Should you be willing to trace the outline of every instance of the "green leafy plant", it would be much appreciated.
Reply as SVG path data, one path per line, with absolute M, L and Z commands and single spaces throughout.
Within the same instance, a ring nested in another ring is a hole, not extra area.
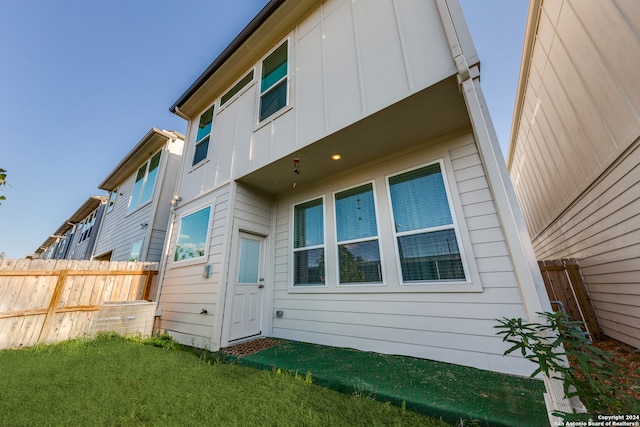
M 563 387 L 566 398 L 578 396 L 586 408 L 589 415 L 621 413 L 637 413 L 640 409 L 640 403 L 623 390 L 625 386 L 619 381 L 625 376 L 615 359 L 620 359 L 612 352 L 605 352 L 590 343 L 581 327 L 583 322 L 570 321 L 563 309 L 553 313 L 537 313 L 545 317 L 546 323 L 526 323 L 520 318 L 497 320 L 500 324 L 494 327 L 500 329 L 497 335 L 502 335 L 503 341 L 513 344 L 503 355 L 519 352 L 527 359 L 538 366 L 530 376 L 542 373 L 550 378 L 557 378 L 563 381 Z M 562 413 L 555 414 L 567 420 L 579 419 L 586 415 Z

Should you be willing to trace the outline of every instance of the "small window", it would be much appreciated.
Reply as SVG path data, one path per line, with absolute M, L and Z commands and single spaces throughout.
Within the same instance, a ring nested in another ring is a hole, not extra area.
M 324 239 L 324 220 L 323 199 L 320 198 L 294 206 L 294 247 L 293 251 L 294 265 L 294 286 L 324 285 L 325 281 L 325 262 Z
M 161 151 L 158 151 L 150 160 L 138 169 L 133 189 L 131 198 L 129 203 L 128 210 L 130 212 L 150 201 L 152 198 L 159 167 L 161 155 Z
M 436 163 L 388 178 L 397 247 L 403 282 L 464 281 L 465 275 L 457 238 L 440 163 Z
M 110 192 L 109 197 L 107 208 L 107 212 L 109 212 L 113 210 L 117 197 L 118 193 L 118 189 L 116 187 L 116 189 Z
M 192 166 L 194 166 L 203 160 L 208 156 L 208 151 L 210 135 L 212 128 L 214 106 L 212 106 L 200 116 L 196 140 L 194 155 L 192 163 Z
M 140 261 L 140 257 L 142 248 L 142 245 L 143 241 L 141 240 L 134 243 L 133 243 L 130 254 L 129 261 L 133 262 L 137 262 Z
M 205 253 L 211 208 L 207 207 L 185 216 L 181 218 L 179 230 L 174 257 L 175 262 L 204 257 Z
M 263 121 L 287 105 L 288 45 L 288 41 L 285 41 L 262 62 L 259 117 L 259 121 Z
M 81 243 L 87 240 L 91 236 L 93 228 L 94 227 L 97 215 L 97 211 L 93 211 L 89 216 L 82 221 L 81 226 L 81 234 L 78 243 Z
M 382 272 L 374 198 L 373 185 L 369 183 L 352 189 L 335 194 L 336 225 L 339 269 L 339 284 L 376 283 L 382 283 Z
M 245 87 L 251 82 L 253 81 L 254 77 L 254 70 L 251 70 L 247 75 L 243 77 L 240 81 L 221 97 L 220 104 L 220 108 L 224 105 L 229 101 Z

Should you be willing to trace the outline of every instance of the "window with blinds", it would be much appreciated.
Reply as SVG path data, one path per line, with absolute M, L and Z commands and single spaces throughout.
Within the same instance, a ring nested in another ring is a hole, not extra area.
M 339 284 L 376 283 L 383 283 L 382 271 L 373 187 L 373 184 L 370 183 L 344 191 L 335 194 L 335 205 L 339 274 Z
M 294 273 L 293 286 L 303 286 L 324 285 L 325 279 L 324 215 L 323 199 L 319 198 L 294 206 L 294 247 L 293 251 Z
M 388 179 L 396 241 L 403 282 L 462 281 L 466 279 L 455 229 L 451 213 L 451 205 L 446 190 L 440 162 L 394 176 Z

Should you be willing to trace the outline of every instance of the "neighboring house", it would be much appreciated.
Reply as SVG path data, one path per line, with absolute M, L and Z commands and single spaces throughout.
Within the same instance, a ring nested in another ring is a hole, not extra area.
M 502 356 L 507 346 L 495 333 L 498 317 L 537 318 L 535 313 L 551 309 L 479 85 L 479 61 L 457 0 L 410 1 L 272 0 L 170 109 L 190 122 L 165 257 L 161 264 L 160 325 L 180 342 L 213 350 L 256 337 L 266 336 L 426 358 L 528 377 L 534 367 L 521 356 Z
M 91 196 L 78 210 L 57 229 L 55 233 L 45 240 L 41 246 L 35 252 L 35 257 L 42 259 L 56 259 L 87 260 L 91 258 L 101 220 L 106 207 L 107 197 L 103 196 Z
M 638 74 L 640 67 L 640 2 L 608 0 L 533 0 L 530 6 L 508 158 L 509 171 L 522 207 L 538 260 L 577 259 L 600 325 L 605 334 L 635 347 L 640 347 L 640 90 Z
M 184 136 L 177 132 L 152 128 L 101 183 L 99 188 L 110 192 L 104 217 L 100 228 L 94 253 L 94 259 L 118 261 L 141 261 L 156 262 L 160 261 L 169 219 L 169 214 L 184 143 Z

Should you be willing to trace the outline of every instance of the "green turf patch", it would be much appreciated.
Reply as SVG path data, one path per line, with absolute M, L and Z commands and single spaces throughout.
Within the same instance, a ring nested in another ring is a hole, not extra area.
M 286 341 L 280 345 L 239 359 L 239 364 L 266 369 L 279 368 L 286 371 L 302 374 L 310 373 L 315 383 L 349 394 L 367 397 L 380 401 L 388 401 L 412 410 L 456 423 L 461 420 L 476 420 L 475 425 L 504 426 L 549 426 L 543 396 L 545 389 L 542 381 L 507 375 L 456 365 L 409 357 L 385 355 L 343 348 L 322 346 L 306 343 Z

